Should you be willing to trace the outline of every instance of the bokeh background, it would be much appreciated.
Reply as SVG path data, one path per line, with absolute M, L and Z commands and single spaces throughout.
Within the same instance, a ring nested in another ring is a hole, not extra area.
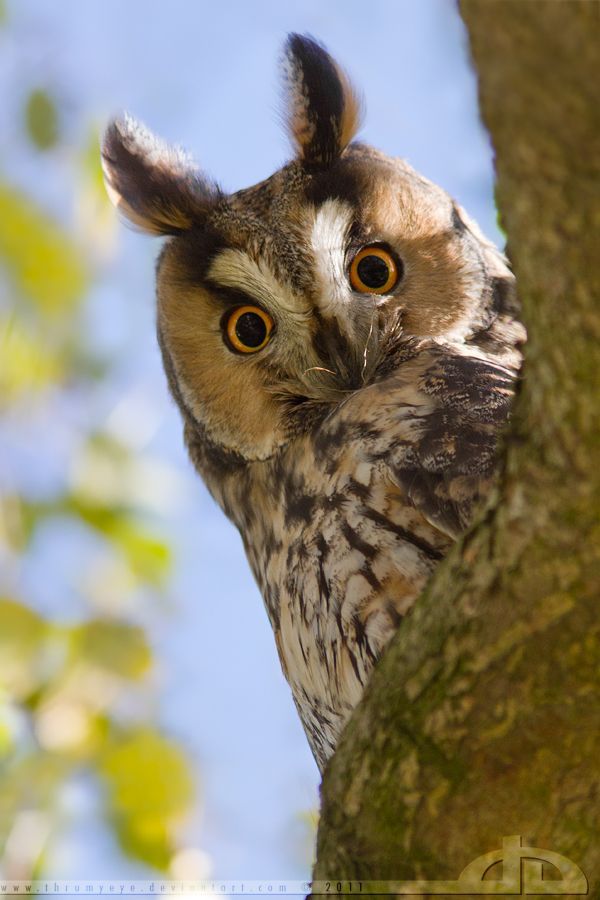
M 184 456 L 179 419 L 167 394 L 154 335 L 153 266 L 159 243 L 120 226 L 102 191 L 98 137 L 109 116 L 127 108 L 161 135 L 192 150 L 199 163 L 229 191 L 266 178 L 290 153 L 279 119 L 278 57 L 287 31 L 309 32 L 322 40 L 345 66 L 365 96 L 367 114 L 361 138 L 407 160 L 454 195 L 500 244 L 494 205 L 491 146 L 478 120 L 475 78 L 469 63 L 465 32 L 453 0 L 251 0 L 168 0 L 4 0 L 0 13 L 0 877 L 145 878 L 159 872 L 182 878 L 307 878 L 311 868 L 319 779 L 281 671 L 260 596 L 249 574 L 237 534 L 212 502 Z

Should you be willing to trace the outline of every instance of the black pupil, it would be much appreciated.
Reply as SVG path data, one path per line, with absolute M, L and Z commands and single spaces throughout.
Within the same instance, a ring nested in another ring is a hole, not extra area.
M 357 273 L 362 283 L 369 287 L 377 289 L 383 287 L 389 279 L 390 270 L 385 260 L 376 255 L 365 255 L 357 265 Z
M 265 322 L 260 315 L 252 312 L 246 312 L 238 317 L 235 327 L 235 331 L 236 335 L 242 344 L 249 348 L 259 347 L 265 340 L 267 336 L 267 327 Z

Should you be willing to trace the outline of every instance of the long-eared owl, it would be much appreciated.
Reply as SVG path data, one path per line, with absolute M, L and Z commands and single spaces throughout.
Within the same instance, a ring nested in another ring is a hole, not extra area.
M 192 460 L 217 502 L 240 531 L 252 570 L 262 592 L 281 662 L 317 763 L 322 770 L 379 657 L 440 561 L 468 525 L 493 484 L 499 438 L 509 413 L 525 333 L 518 319 L 513 277 L 503 256 L 450 197 L 404 162 L 353 140 L 359 126 L 359 101 L 345 73 L 321 46 L 310 38 L 291 34 L 285 48 L 286 115 L 295 157 L 264 182 L 227 196 L 180 151 L 167 146 L 129 117 L 111 123 L 104 137 L 103 160 L 109 194 L 124 216 L 148 234 L 167 236 L 157 267 L 158 336 L 170 389 L 183 417 L 185 440 Z

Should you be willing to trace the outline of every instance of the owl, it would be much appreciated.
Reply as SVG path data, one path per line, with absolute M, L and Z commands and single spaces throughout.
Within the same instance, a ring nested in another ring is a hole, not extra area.
M 168 383 L 183 420 L 185 442 L 193 463 L 216 501 L 239 530 L 251 568 L 263 596 L 282 667 L 318 766 L 324 767 L 380 656 L 442 559 L 470 523 L 493 485 L 499 439 L 508 419 L 525 333 L 520 325 L 513 277 L 504 257 L 446 192 L 420 175 L 407 163 L 354 140 L 360 121 L 360 102 L 345 72 L 318 42 L 292 33 L 284 49 L 285 116 L 293 145 L 293 159 L 263 183 L 226 195 L 179 150 L 166 145 L 129 116 L 108 125 L 102 151 L 107 190 L 123 216 L 145 233 L 166 237 L 157 265 L 157 332 Z

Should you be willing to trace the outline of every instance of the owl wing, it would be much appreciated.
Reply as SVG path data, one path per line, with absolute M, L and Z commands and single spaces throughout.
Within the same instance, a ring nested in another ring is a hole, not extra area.
M 408 500 L 430 523 L 453 538 L 458 537 L 471 523 L 474 512 L 491 491 L 498 462 L 498 444 L 507 421 L 514 392 L 514 376 L 511 371 L 492 362 L 434 348 L 418 355 L 409 365 L 416 380 L 412 401 L 407 408 L 403 400 L 404 389 L 399 382 L 400 391 L 398 417 L 410 416 L 410 440 L 401 440 L 391 446 L 388 458 L 390 474 Z

